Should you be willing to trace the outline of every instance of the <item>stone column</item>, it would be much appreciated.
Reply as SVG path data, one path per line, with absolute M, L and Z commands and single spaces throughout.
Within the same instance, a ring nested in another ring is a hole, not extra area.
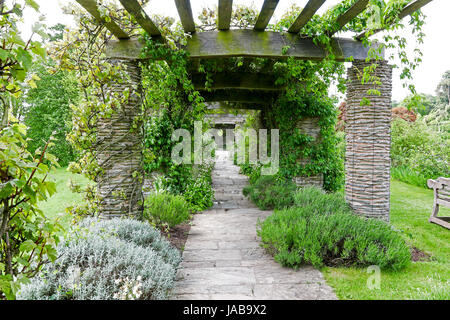
M 98 131 L 97 137 L 98 141 L 97 154 L 98 165 L 105 171 L 99 175 L 97 188 L 100 199 L 99 212 L 102 217 L 110 218 L 124 215 L 133 216 L 140 216 L 142 212 L 142 172 L 141 167 L 142 135 L 140 126 L 133 128 L 135 117 L 141 113 L 141 79 L 138 61 L 124 60 L 109 60 L 114 65 L 120 64 L 126 68 L 126 72 L 129 77 L 128 81 L 118 81 L 111 84 L 107 91 L 109 94 L 116 93 L 121 93 L 129 88 L 130 94 L 128 101 L 119 107 L 110 117 L 99 119 L 97 127 Z
M 346 175 L 346 199 L 357 214 L 389 221 L 390 203 L 390 138 L 391 116 L 392 68 L 384 61 L 376 61 L 377 66 L 373 74 L 382 83 L 376 86 L 373 82 L 362 84 L 360 77 L 365 67 L 370 66 L 373 62 L 355 61 L 348 71 L 347 110 L 347 120 L 345 128 L 346 134 L 346 161 L 345 165 Z M 378 89 L 381 95 L 368 95 L 368 89 Z M 370 99 L 370 105 L 364 105 L 364 98 Z

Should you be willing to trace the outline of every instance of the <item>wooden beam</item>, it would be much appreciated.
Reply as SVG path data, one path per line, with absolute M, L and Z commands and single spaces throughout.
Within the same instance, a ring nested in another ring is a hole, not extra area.
M 252 73 L 231 72 L 215 73 L 211 75 L 212 84 L 209 88 L 214 90 L 221 89 L 244 89 L 253 90 L 276 91 L 283 90 L 283 87 L 275 85 L 276 78 L 272 75 L 268 74 Z M 205 73 L 196 73 L 191 75 L 195 90 L 206 90 L 205 84 L 207 80 Z
M 143 9 L 137 0 L 119 0 L 123 6 L 136 20 L 139 25 L 151 36 L 161 36 L 161 33 L 157 27 L 149 17 Z
M 278 4 L 279 0 L 265 0 L 262 7 L 255 25 L 254 29 L 258 31 L 264 31 L 266 28 L 270 20 L 273 15 L 276 8 Z
M 265 103 L 259 104 L 242 102 L 238 103 L 236 102 L 232 103 L 228 102 L 220 102 L 220 109 L 226 109 L 245 110 L 262 110 L 266 108 L 268 104 L 269 103 Z
M 398 17 L 399 19 L 400 20 L 410 15 L 423 7 L 432 1 L 433 0 L 417 0 L 408 5 L 400 12 Z M 369 32 L 373 35 L 383 30 L 384 29 L 376 29 L 374 30 L 369 30 L 362 33 L 357 36 L 356 39 L 359 40 L 363 39 Z
M 128 34 L 123 31 L 114 21 L 107 22 L 101 15 L 99 9 L 98 11 L 97 1 L 95 0 L 76 0 L 79 4 L 95 18 L 99 23 L 104 24 L 107 29 L 116 37 L 119 39 L 128 39 L 130 38 Z
M 301 59 L 320 60 L 324 58 L 328 55 L 324 48 L 316 45 L 311 38 L 301 38 L 300 36 L 288 33 L 284 34 L 276 32 L 247 30 L 240 29 L 240 30 L 217 31 L 199 32 L 194 34 L 187 40 L 187 44 L 184 48 L 189 54 L 192 59 L 205 58 L 250 57 L 272 58 L 277 59 L 291 57 Z M 362 42 L 350 39 L 338 38 L 332 40 L 333 53 L 338 61 L 344 61 L 351 57 L 356 60 L 362 60 L 366 59 L 370 48 L 364 46 Z M 107 47 L 106 54 L 108 58 L 137 59 L 140 57 L 141 50 L 143 46 L 137 39 L 134 40 L 110 41 Z M 372 46 L 376 48 L 376 43 Z M 286 52 L 282 52 L 283 47 Z
M 289 28 L 288 32 L 293 33 L 299 33 L 303 27 L 307 24 L 318 10 L 324 3 L 327 0 L 310 0 L 306 5 L 290 28 Z
M 219 0 L 218 15 L 218 29 L 221 30 L 228 30 L 230 27 L 232 11 L 232 6 L 233 0 Z
M 260 32 L 252 30 L 239 29 L 239 30 L 218 31 L 202 32 L 194 34 L 187 42 L 185 49 L 189 52 L 191 58 L 217 58 L 236 57 L 241 56 L 246 57 L 279 58 L 293 57 L 302 59 L 321 60 L 329 54 L 323 48 L 315 44 L 311 38 L 302 38 L 294 34 L 264 31 Z M 332 40 L 332 45 L 334 49 L 333 53 L 338 61 L 344 61 L 348 58 L 352 57 L 357 60 L 362 60 L 366 59 L 370 48 L 366 48 L 360 42 L 349 39 L 336 38 Z
M 330 36 L 341 30 L 343 27 L 357 16 L 366 9 L 369 2 L 369 0 L 358 0 L 344 13 L 340 16 L 338 18 L 336 21 L 338 28 L 334 30 L 329 33 Z
M 195 28 L 195 24 L 194 22 L 190 0 L 175 0 L 175 2 L 182 25 L 185 32 L 189 33 L 193 33 L 196 31 Z
M 256 91 L 237 89 L 230 89 L 228 90 L 199 91 L 200 95 L 205 99 L 205 102 L 238 102 L 242 103 L 263 104 L 269 104 L 278 96 L 272 92 Z

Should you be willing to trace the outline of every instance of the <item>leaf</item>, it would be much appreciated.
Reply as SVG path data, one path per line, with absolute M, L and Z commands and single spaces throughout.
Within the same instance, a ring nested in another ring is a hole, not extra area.
M 57 251 L 54 247 L 50 246 L 46 246 L 45 249 L 46 247 L 46 253 L 48 257 L 50 260 L 50 261 L 54 262 L 57 258 Z
M 9 53 L 10 52 L 1 48 L 0 49 L 0 60 L 6 60 L 7 56 L 8 58 Z
M 33 53 L 43 58 L 45 58 L 47 54 L 47 53 L 46 49 L 42 47 L 40 43 L 36 42 L 34 42 L 34 45 L 31 50 L 32 50 Z
M 25 46 L 25 43 L 20 36 L 16 33 L 12 33 L 11 36 L 11 42 L 13 42 L 13 43 L 18 45 Z
M 15 298 L 15 294 L 14 296 L 12 288 L 11 286 L 13 281 L 12 276 L 8 274 L 9 275 L 0 275 L 0 291 L 3 292 L 8 300 L 14 300 Z
M 34 89 L 38 88 L 37 87 L 37 86 L 34 80 L 32 80 L 32 79 L 28 81 L 29 86 Z
M 35 11 L 39 11 L 39 5 L 33 0 L 25 0 L 26 4 L 32 7 Z
M 20 247 L 20 251 L 25 252 L 31 252 L 35 247 L 36 249 L 36 244 L 31 240 L 27 240 L 21 244 Z
M 56 183 L 54 182 L 48 182 L 46 183 L 48 194 L 49 192 L 49 196 L 51 196 L 56 193 Z
M 28 185 L 23 188 L 24 193 L 30 198 L 30 202 L 32 203 L 36 203 L 36 192 L 32 190 L 32 188 Z
M 9 196 L 14 192 L 14 188 L 13 187 L 10 183 L 6 183 L 0 190 L 0 199 L 5 199 Z
M 24 266 L 26 266 L 26 267 L 30 265 L 28 261 L 20 257 L 16 257 L 16 261 L 21 265 Z
M 17 60 L 21 63 L 25 70 L 29 70 L 32 66 L 33 59 L 29 52 L 25 50 L 22 48 L 18 48 L 17 51 Z

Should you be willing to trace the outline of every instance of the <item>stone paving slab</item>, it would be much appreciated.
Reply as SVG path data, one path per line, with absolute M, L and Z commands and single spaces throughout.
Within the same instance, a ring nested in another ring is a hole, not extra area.
M 257 224 L 269 216 L 272 212 L 259 210 L 251 205 L 242 206 L 236 199 L 235 208 L 213 208 L 195 216 L 192 225 L 183 254 L 183 260 L 177 273 L 177 279 L 172 299 L 185 300 L 280 300 L 301 300 L 336 299 L 334 292 L 326 283 L 320 271 L 308 266 L 296 270 L 282 267 L 260 247 L 257 232 Z M 241 182 L 237 185 L 232 182 L 246 180 L 238 172 L 225 151 L 215 151 L 218 156 L 214 170 L 215 179 L 221 180 L 219 186 L 228 185 L 227 189 L 221 189 L 222 193 L 242 194 L 242 187 Z M 221 193 L 221 197 L 227 196 Z M 232 196 L 229 202 L 233 202 Z

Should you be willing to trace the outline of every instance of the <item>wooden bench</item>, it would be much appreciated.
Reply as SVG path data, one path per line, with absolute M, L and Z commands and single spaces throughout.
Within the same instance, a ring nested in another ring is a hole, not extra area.
M 434 204 L 432 213 L 429 222 L 435 223 L 440 225 L 450 230 L 450 217 L 438 217 L 439 207 L 441 205 L 445 206 L 450 208 L 450 178 L 445 178 L 441 177 L 435 180 L 429 179 L 427 185 L 434 190 Z

